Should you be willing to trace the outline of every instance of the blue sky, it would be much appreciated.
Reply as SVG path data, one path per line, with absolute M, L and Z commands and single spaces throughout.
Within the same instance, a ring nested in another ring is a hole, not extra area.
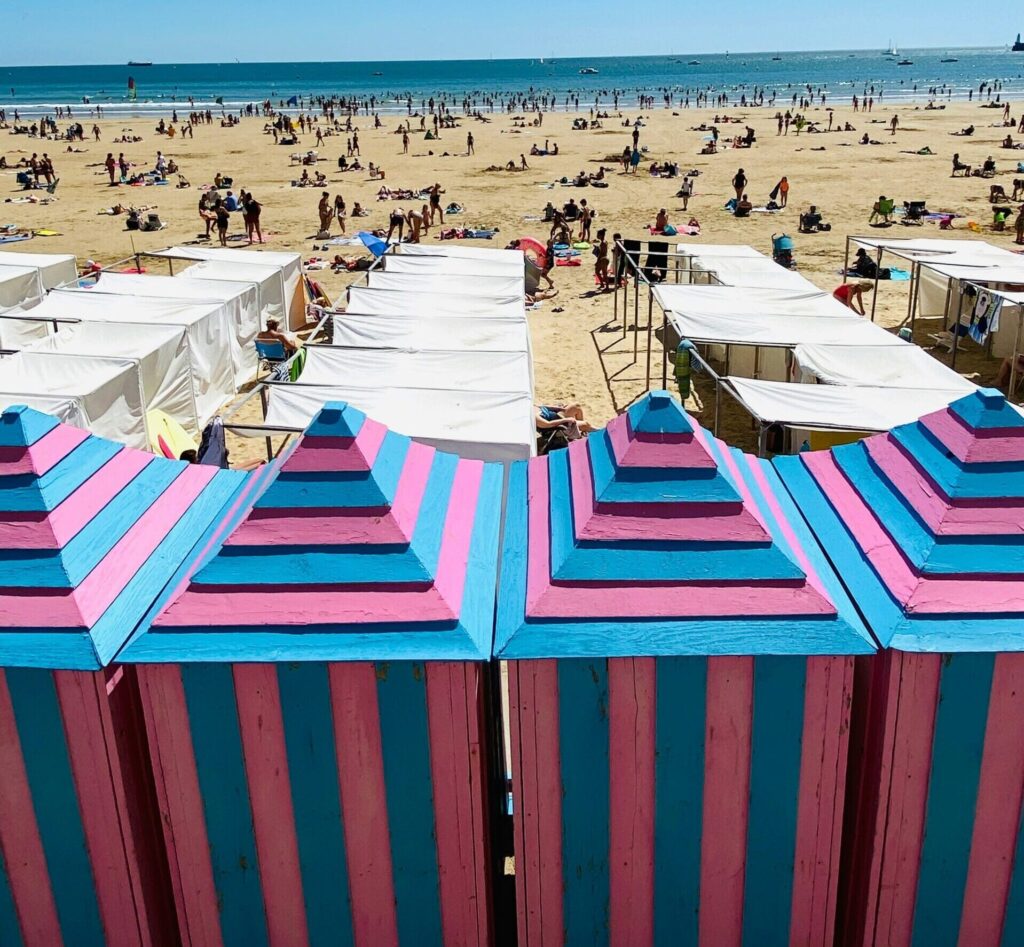
M 162 9 L 107 0 L 49 0 L 44 8 L 24 7 L 25 20 L 15 23 L 9 10 L 0 40 L 0 65 L 121 63 L 134 58 L 164 62 L 329 61 L 595 56 L 698 52 L 880 48 L 890 37 L 903 48 L 1005 45 L 1024 27 L 1024 3 L 1001 0 L 976 6 L 955 0 L 900 4 L 875 0 L 842 0 L 836 2 L 740 0 L 703 6 L 612 0 L 567 0 L 561 4 L 458 0 L 321 3 L 284 3 L 279 0 L 178 0 Z

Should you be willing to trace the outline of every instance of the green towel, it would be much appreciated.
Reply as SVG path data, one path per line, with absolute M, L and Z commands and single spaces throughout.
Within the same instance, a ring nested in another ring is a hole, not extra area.
M 306 359 L 307 353 L 304 348 L 300 348 L 291 362 L 289 368 L 289 381 L 296 382 L 302 373 Z

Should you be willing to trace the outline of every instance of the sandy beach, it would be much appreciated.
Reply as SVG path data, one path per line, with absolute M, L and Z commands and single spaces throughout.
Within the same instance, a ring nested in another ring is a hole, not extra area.
M 849 122 L 856 131 L 777 136 L 774 109 L 729 109 L 726 114 L 740 124 L 720 124 L 723 146 L 716 155 L 700 155 L 705 132 L 691 129 L 716 117 L 714 109 L 624 109 L 596 130 L 572 131 L 573 118 L 589 117 L 589 111 L 545 113 L 540 127 L 514 128 L 511 116 L 493 112 L 486 122 L 465 118 L 434 142 L 413 131 L 406 155 L 394 115 L 375 131 L 371 116 L 356 119 L 362 163 L 382 166 L 388 186 L 415 189 L 441 183 L 444 204 L 458 201 L 466 210 L 452 225 L 498 228 L 494 240 L 470 242 L 500 248 L 520 236 L 547 237 L 547 226 L 536 220 L 545 204 L 585 198 L 598 213 L 593 227 L 645 239 L 659 209 L 667 208 L 671 222 L 681 224 L 696 216 L 702 227 L 698 242 L 749 244 L 769 254 L 773 232 L 794 235 L 799 272 L 827 291 L 839 284 L 846 235 L 865 233 L 872 204 L 881 193 L 902 201 L 926 199 L 929 210 L 960 214 L 948 236 L 971 237 L 968 220 L 982 225 L 978 238 L 1011 248 L 1014 232 L 992 233 L 988 180 L 950 176 L 952 154 L 977 167 L 991 154 L 999 164 L 996 179 L 1010 193 L 1024 151 L 1006 150 L 1000 110 L 958 102 L 936 110 L 876 103 L 871 115 L 835 107 L 833 127 Z M 79 152 L 65 153 L 66 144 L 0 132 L 0 150 L 10 165 L 34 152 L 50 154 L 60 181 L 51 204 L 5 203 L 0 222 L 59 232 L 10 247 L 38 252 L 70 252 L 105 266 L 141 251 L 197 239 L 205 230 L 197 211 L 201 188 L 219 173 L 233 178 L 233 190 L 251 190 L 260 202 L 267 249 L 298 250 L 304 258 L 362 254 L 363 250 L 344 246 L 313 252 L 321 188 L 291 187 L 303 170 L 288 157 L 314 147 L 330 195 L 342 194 L 350 212 L 357 201 L 370 212 L 366 218 L 346 221 L 348 232 L 386 227 L 391 209 L 419 207 L 423 202 L 377 202 L 378 182 L 364 172 L 339 173 L 337 158 L 346 152 L 346 132 L 327 135 L 322 147 L 307 133 L 296 146 L 276 146 L 262 118 L 247 118 L 236 126 L 198 125 L 193 139 L 156 135 L 153 120 L 101 120 L 101 141 L 91 140 L 92 120 L 80 116 L 88 135 Z M 634 365 L 632 336 L 624 344 L 611 326 L 612 298 L 596 291 L 590 254 L 584 251 L 581 267 L 555 270 L 558 296 L 531 313 L 538 403 L 579 402 L 594 424 L 603 424 L 645 390 L 645 360 Z M 158 149 L 176 162 L 192 187 L 109 186 L 103 160 L 122 151 L 138 170 L 152 169 Z M 745 170 L 751 202 L 762 206 L 783 174 L 791 184 L 786 210 L 738 219 L 722 209 L 733 193 L 732 178 L 740 166 Z M 882 325 L 897 325 L 907 313 L 906 283 L 881 283 L 876 318 Z M 124 217 L 101 213 L 115 204 L 156 209 L 167 228 L 155 233 L 127 232 Z M 653 161 L 676 161 L 682 172 L 700 170 L 688 212 L 675 195 L 681 180 L 650 177 L 646 168 Z M 630 124 L 639 113 L 644 119 L 639 144 L 647 149 L 637 175 L 624 175 L 612 159 L 630 143 Z M 555 182 L 602 165 L 609 170 L 606 189 L 566 187 Z M 797 235 L 798 216 L 815 203 L 833 230 L 817 235 Z M 749 419 L 730 412 L 722 434 L 733 443 L 752 446 Z M 999 364 L 965 352 L 956 367 L 990 382 Z M 328 270 L 314 274 L 335 300 L 359 274 L 333 274 Z M 46 193 L 19 191 L 14 170 L 0 171 L 0 191 L 5 199 Z M 940 237 L 936 223 L 919 227 L 892 226 L 889 237 Z M 726 142 L 749 124 L 758 137 L 751 149 L 731 149 Z M 514 172 L 484 170 L 519 158 L 524 153 L 530 169 Z M 260 455 L 261 441 L 235 446 L 234 460 Z M 530 157 L 530 148 L 557 143 L 558 156 Z M 123 146 L 112 141 L 127 129 L 144 140 Z M 806 115 L 826 127 L 830 111 L 816 107 Z M 977 128 L 972 138 L 951 135 L 969 123 Z M 894 113 L 899 116 L 899 132 L 891 136 L 888 124 Z M 466 155 L 467 132 L 473 133 L 476 154 Z M 231 233 L 243 231 L 240 215 L 233 215 Z M 865 132 L 880 145 L 857 144 Z M 919 343 L 936 326 L 920 326 Z M 437 226 L 422 241 L 437 243 Z

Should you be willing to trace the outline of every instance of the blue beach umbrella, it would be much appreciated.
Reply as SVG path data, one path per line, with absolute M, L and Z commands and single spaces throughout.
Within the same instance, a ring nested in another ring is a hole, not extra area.
M 377 257 L 381 256 L 387 251 L 388 245 L 386 241 L 379 238 L 366 231 L 357 233 L 359 238 L 367 249 Z

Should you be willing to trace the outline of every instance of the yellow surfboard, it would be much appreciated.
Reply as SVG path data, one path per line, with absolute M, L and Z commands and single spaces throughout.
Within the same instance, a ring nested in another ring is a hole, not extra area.
M 181 459 L 183 453 L 190 451 L 196 451 L 198 446 L 180 424 L 164 412 L 158 409 L 154 409 L 147 412 L 147 423 L 149 430 L 150 448 L 157 455 L 172 459 Z

